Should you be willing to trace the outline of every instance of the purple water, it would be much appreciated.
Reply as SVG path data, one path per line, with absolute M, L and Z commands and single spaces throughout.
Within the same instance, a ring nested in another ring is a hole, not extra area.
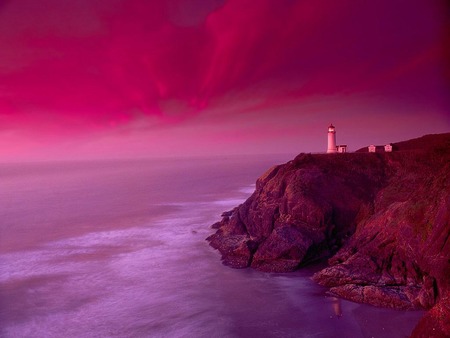
M 289 274 L 267 274 L 248 269 L 236 270 L 221 266 L 218 254 L 203 240 L 213 231 L 208 227 L 220 218 L 221 212 L 233 208 L 253 192 L 255 179 L 273 164 L 280 163 L 280 158 L 232 158 L 193 160 L 158 160 L 9 164 L 0 164 L 0 336 L 8 337 L 404 337 L 409 335 L 422 313 L 381 309 L 327 297 L 324 289 L 309 281 L 313 268 Z

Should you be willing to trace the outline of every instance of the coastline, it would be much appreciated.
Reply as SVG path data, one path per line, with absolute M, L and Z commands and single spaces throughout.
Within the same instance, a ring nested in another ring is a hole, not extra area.
M 211 246 L 221 252 L 223 263 L 234 268 L 251 268 L 269 272 L 292 272 L 310 261 L 328 259 L 329 266 L 314 275 L 313 279 L 320 284 L 330 288 L 330 294 L 357 302 L 399 309 L 435 309 L 427 313 L 418 327 L 426 326 L 435 337 L 450 335 L 450 328 L 447 323 L 450 316 L 448 303 L 449 271 L 448 261 L 450 253 L 448 235 L 450 227 L 449 212 L 450 133 L 424 137 L 395 144 L 396 149 L 404 150 L 385 154 L 354 153 L 323 155 L 301 154 L 285 164 L 272 167 L 258 179 L 256 190 L 247 201 L 222 215 L 223 219 L 212 226 L 218 231 L 207 238 Z M 416 330 L 413 336 L 420 337 Z
M 287 274 L 265 273 L 249 269 L 234 270 L 217 263 L 217 257 L 213 250 L 203 239 L 212 233 L 208 226 L 222 210 L 245 201 L 253 187 L 254 177 L 264 170 L 263 164 L 238 163 L 229 170 L 229 161 L 223 160 L 220 167 L 212 160 L 209 167 L 193 167 L 191 172 L 162 179 L 151 164 L 134 170 L 134 163 L 125 170 L 113 171 L 101 165 L 98 172 L 70 171 L 69 177 L 60 177 L 22 168 L 25 174 L 1 194 L 2 234 L 12 230 L 11 236 L 20 233 L 23 244 L 2 254 L 0 274 L 1 337 L 33 336 L 58 337 L 70 335 L 75 337 L 92 336 L 122 337 L 127 336 L 158 336 L 239 337 L 255 335 L 268 337 L 312 335 L 327 338 L 338 332 L 345 332 L 347 337 L 361 338 L 368 334 L 396 338 L 399 332 L 406 336 L 419 318 L 419 313 L 380 309 L 341 300 L 342 317 L 335 314 L 336 300 L 325 295 L 325 288 L 309 280 L 312 272 L 306 270 Z M 33 241 L 26 246 L 24 227 L 30 228 Z M 122 212 L 134 222 L 115 222 Z M 58 166 L 49 165 L 48 172 L 58 172 Z M 51 239 L 52 232 L 61 232 L 59 238 Z M 84 223 L 89 226 L 73 232 Z M 153 211 L 161 208 L 161 214 L 155 215 Z M 180 169 L 171 167 L 172 172 L 178 173 Z M 397 322 L 405 323 L 397 328 Z M 21 218 L 12 216 L 21 213 Z M 61 224 L 59 214 L 65 222 Z

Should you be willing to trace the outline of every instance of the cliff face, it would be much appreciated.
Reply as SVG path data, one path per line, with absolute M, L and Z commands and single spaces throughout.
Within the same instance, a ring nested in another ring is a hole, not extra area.
M 450 134 L 440 134 L 395 144 L 398 151 L 391 153 L 356 153 L 321 155 L 302 154 L 288 163 L 271 168 L 258 180 L 255 192 L 247 201 L 230 212 L 224 213 L 222 221 L 215 224 L 217 232 L 208 238 L 212 246 L 220 251 L 225 264 L 239 268 L 250 266 L 265 271 L 292 271 L 311 261 L 328 257 L 329 266 L 315 275 L 314 280 L 330 288 L 331 293 L 351 300 L 382 306 L 407 309 L 436 307 L 424 319 L 426 328 L 436 319 L 436 329 L 450 334 L 449 328 L 438 324 L 443 322 L 435 318 L 449 315 L 450 264 Z M 420 336 L 420 324 L 416 332 Z

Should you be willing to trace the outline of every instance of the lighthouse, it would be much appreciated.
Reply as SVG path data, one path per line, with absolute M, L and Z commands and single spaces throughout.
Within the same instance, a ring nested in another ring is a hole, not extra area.
M 328 128 L 328 142 L 327 153 L 335 153 L 337 152 L 336 141 L 336 133 L 335 128 L 331 123 L 330 126 Z

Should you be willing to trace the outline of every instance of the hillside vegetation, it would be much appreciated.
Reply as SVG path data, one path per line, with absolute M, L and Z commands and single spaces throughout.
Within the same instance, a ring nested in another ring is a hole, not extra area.
M 392 153 L 301 154 L 288 163 L 271 168 L 258 179 L 256 189 L 252 196 L 241 205 L 223 215 L 223 219 L 213 226 L 218 231 L 208 238 L 210 244 L 221 252 L 224 264 L 237 268 L 250 267 L 265 271 L 292 271 L 312 261 L 328 259 L 328 266 L 313 277 L 315 281 L 330 288 L 331 293 L 351 300 L 380 306 L 407 309 L 432 309 L 419 324 L 414 333 L 418 338 L 433 328 L 426 337 L 450 335 L 450 132 L 397 143 Z

